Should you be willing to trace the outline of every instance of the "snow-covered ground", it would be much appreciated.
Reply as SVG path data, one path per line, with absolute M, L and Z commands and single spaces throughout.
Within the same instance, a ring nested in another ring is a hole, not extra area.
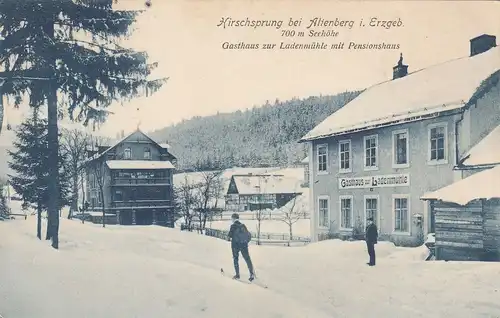
M 262 220 L 261 225 L 261 232 L 267 233 L 286 234 L 288 235 L 289 231 L 289 228 L 287 224 L 279 220 Z M 310 219 L 300 219 L 294 224 L 292 228 L 294 236 L 310 237 Z M 229 230 L 231 223 L 230 219 L 223 221 L 215 221 L 207 223 L 207 227 L 220 230 Z M 241 222 L 245 224 L 250 232 L 257 233 L 257 220 L 241 220 Z
M 162 317 L 190 318 L 195 317 L 285 317 L 289 318 L 368 317 L 500 317 L 499 293 L 500 285 L 500 268 L 497 263 L 423 262 L 425 249 L 396 248 L 392 244 L 382 242 L 377 245 L 377 267 L 365 266 L 367 258 L 364 244 L 360 242 L 325 241 L 301 247 L 250 246 L 250 251 L 256 267 L 258 280 L 267 285 L 268 289 L 233 281 L 220 275 L 222 267 L 228 276 L 232 274 L 232 263 L 229 242 L 192 233 L 158 227 L 140 227 L 109 226 L 105 228 L 93 224 L 61 219 L 60 247 L 58 251 L 51 249 L 47 241 L 38 241 L 35 237 L 35 216 L 27 219 L 0 222 L 0 313 L 4 318 L 89 317 Z M 246 279 L 246 267 L 241 259 L 242 273 Z

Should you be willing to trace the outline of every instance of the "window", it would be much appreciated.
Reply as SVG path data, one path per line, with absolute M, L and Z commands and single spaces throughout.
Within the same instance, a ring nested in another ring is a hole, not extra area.
M 409 147 L 408 130 L 398 130 L 393 132 L 393 166 L 397 168 L 400 167 L 409 167 Z
M 343 229 L 349 229 L 353 227 L 353 221 L 352 200 L 353 202 L 352 196 L 341 196 L 340 199 L 340 221 L 341 219 L 340 228 Z
M 394 232 L 405 233 L 410 233 L 409 204 L 409 198 L 406 196 L 395 196 L 393 199 L 394 223 Z
M 89 174 L 89 179 L 90 187 L 91 189 L 95 189 L 96 187 L 96 179 L 94 174 Z
M 367 195 L 363 198 L 365 198 L 365 204 L 364 208 L 365 214 L 365 227 L 366 225 L 366 220 L 369 218 L 373 218 L 373 221 L 375 225 L 379 226 L 378 221 L 379 212 L 378 211 L 378 196 L 372 195 Z
M 430 163 L 446 163 L 447 157 L 447 129 L 446 124 L 435 124 L 429 126 L 429 159 Z
M 318 199 L 318 223 L 319 227 L 324 228 L 328 228 L 329 226 L 329 198 L 327 197 L 321 197 L 321 195 Z
M 126 148 L 124 151 L 124 159 L 131 159 L 131 150 L 130 148 Z
M 351 172 L 351 154 L 350 156 L 351 150 L 351 143 L 350 139 L 345 141 L 340 141 L 339 144 L 339 166 L 340 172 Z
M 146 160 L 150 160 L 151 158 L 151 152 L 149 148 L 145 148 L 144 151 L 144 159 Z
M 91 190 L 90 193 L 90 202 L 92 207 L 94 208 L 97 204 L 97 194 L 95 190 Z
M 171 172 L 172 171 L 168 170 L 166 171 L 164 176 L 161 177 L 164 178 L 165 178 L 167 184 L 170 184 L 171 178 Z
M 328 149 L 327 145 L 318 145 L 317 151 L 318 163 L 318 173 L 326 173 L 327 171 L 328 150 Z
M 377 134 L 372 136 L 368 136 L 364 137 L 364 151 L 365 165 L 364 163 L 365 170 L 373 170 L 377 169 L 378 165 L 377 159 L 378 151 L 378 138 Z
M 114 201 L 123 201 L 123 192 L 120 190 L 115 190 L 114 199 Z

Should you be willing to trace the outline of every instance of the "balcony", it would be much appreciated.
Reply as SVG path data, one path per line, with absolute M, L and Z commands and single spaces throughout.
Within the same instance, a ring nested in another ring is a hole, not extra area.
M 116 201 L 111 203 L 111 209 L 122 209 L 126 210 L 127 209 L 150 208 L 168 208 L 172 207 L 171 202 L 171 200 L 138 200 L 134 201 Z
M 263 200 L 255 199 L 249 199 L 247 202 L 247 203 L 256 205 L 261 204 L 273 204 L 277 201 L 274 199 L 261 199 Z
M 114 178 L 112 181 L 111 185 L 116 186 L 118 185 L 123 186 L 139 186 L 156 185 L 160 185 L 164 186 L 166 185 L 170 185 L 170 180 L 169 180 L 165 178 Z

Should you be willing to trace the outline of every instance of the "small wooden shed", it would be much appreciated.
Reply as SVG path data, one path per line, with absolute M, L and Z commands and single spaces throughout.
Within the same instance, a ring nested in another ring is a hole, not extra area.
M 436 260 L 445 260 L 500 261 L 500 166 L 480 172 L 433 192 L 425 194 L 421 199 L 431 201 L 431 210 L 435 217 L 435 236 Z

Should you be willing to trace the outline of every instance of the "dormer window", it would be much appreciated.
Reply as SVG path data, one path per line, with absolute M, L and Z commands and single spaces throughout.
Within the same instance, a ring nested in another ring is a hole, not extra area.
M 131 159 L 131 150 L 130 148 L 126 148 L 124 151 L 124 159 Z
M 150 160 L 151 158 L 151 152 L 149 148 L 145 148 L 144 151 L 144 159 L 146 160 Z

